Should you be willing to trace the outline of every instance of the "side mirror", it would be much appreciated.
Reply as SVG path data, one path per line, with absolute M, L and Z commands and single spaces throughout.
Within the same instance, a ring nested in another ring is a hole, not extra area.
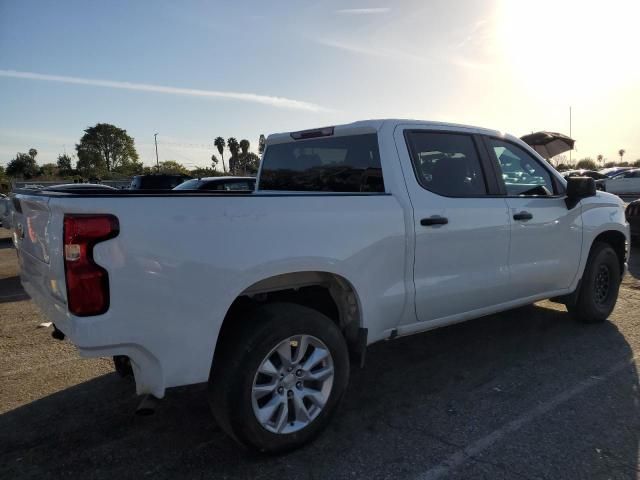
M 596 195 L 596 184 L 594 179 L 589 177 L 569 177 L 567 180 L 567 192 L 566 204 L 568 209 L 572 209 L 584 198 L 592 197 Z

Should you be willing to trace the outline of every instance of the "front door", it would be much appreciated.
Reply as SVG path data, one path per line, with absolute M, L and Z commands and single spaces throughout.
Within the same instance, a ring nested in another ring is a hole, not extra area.
M 480 157 L 480 138 L 464 131 L 424 130 L 397 127 L 396 140 L 414 213 L 415 244 L 414 274 L 416 315 L 419 322 L 428 322 L 455 316 L 501 303 L 507 299 L 510 224 L 505 198 L 489 196 L 495 192 L 496 176 L 486 175 L 487 156 Z
M 577 274 L 581 257 L 582 231 L 581 210 L 579 206 L 569 210 L 565 202 L 564 188 L 559 181 L 555 181 L 549 167 L 521 146 L 504 139 L 486 137 L 487 147 L 501 175 L 511 223 L 511 239 L 509 255 L 510 281 L 510 290 L 515 299 L 531 297 L 568 288 Z

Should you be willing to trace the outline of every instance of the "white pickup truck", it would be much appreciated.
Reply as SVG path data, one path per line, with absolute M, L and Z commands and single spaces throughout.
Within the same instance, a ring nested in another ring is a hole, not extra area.
M 629 232 L 620 198 L 595 189 L 593 178 L 564 178 L 520 139 L 496 131 L 459 125 L 403 120 L 378 120 L 269 136 L 255 191 L 225 194 L 202 191 L 20 191 L 15 198 L 15 234 L 24 288 L 59 330 L 75 344 L 83 357 L 114 356 L 130 358 L 138 393 L 162 398 L 169 387 L 208 381 L 210 404 L 220 426 L 241 444 L 266 452 L 281 452 L 306 443 L 326 425 L 347 387 L 351 359 L 362 361 L 368 344 L 439 327 L 551 298 L 565 305 L 580 322 L 603 322 L 613 310 L 626 264 Z

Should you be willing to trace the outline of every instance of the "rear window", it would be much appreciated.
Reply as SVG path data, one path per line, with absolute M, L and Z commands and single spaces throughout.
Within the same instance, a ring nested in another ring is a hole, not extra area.
M 359 135 L 321 138 L 271 145 L 266 150 L 262 164 L 259 190 L 339 192 L 384 192 L 384 186 L 377 138 L 377 134 L 365 134 Z

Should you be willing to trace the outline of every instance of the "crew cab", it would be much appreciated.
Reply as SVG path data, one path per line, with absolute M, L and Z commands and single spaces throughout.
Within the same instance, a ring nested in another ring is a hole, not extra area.
M 261 451 L 282 452 L 307 443 L 325 427 L 347 387 L 351 360 L 362 363 L 367 345 L 456 323 L 550 298 L 563 304 L 579 322 L 604 322 L 614 308 L 627 258 L 629 230 L 620 198 L 595 189 L 593 178 L 564 178 L 522 140 L 490 129 L 415 120 L 376 120 L 268 136 L 254 192 L 216 192 L 197 190 L 146 191 L 20 191 L 16 197 L 15 227 L 23 285 L 32 298 L 84 357 L 113 356 L 130 358 L 138 393 L 162 398 L 167 388 L 208 381 L 209 399 L 218 424 L 239 443 Z

